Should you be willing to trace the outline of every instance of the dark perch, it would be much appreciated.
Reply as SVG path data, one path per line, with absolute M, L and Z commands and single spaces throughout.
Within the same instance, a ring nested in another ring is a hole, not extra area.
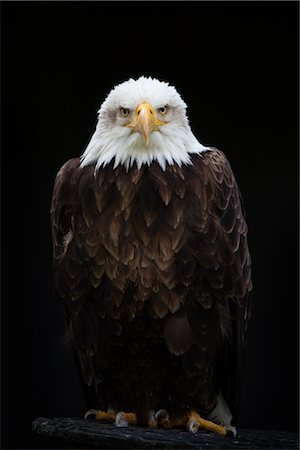
M 180 449 L 194 448 L 199 450 L 206 449 L 277 449 L 286 450 L 299 448 L 298 433 L 271 431 L 239 430 L 237 438 L 222 437 L 211 433 L 203 432 L 194 435 L 183 430 L 175 429 L 170 430 L 152 429 L 139 427 L 117 428 L 112 424 L 101 424 L 95 421 L 85 421 L 80 419 L 68 418 L 57 418 L 53 419 L 45 418 L 37 418 L 32 425 L 33 431 L 49 438 L 54 438 L 66 443 L 72 443 L 72 448 L 92 448 L 96 447 L 99 449 L 138 449 L 142 448 L 149 449 Z

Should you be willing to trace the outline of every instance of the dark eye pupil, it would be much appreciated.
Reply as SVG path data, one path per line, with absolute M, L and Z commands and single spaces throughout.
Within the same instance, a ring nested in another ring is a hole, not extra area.
M 121 111 L 122 115 L 126 116 L 127 114 L 128 116 L 129 110 L 130 109 L 125 108 L 121 108 Z

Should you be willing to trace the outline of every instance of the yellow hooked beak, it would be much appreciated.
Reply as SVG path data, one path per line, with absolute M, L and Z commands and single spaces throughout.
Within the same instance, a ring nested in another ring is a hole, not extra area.
M 135 132 L 139 132 L 143 135 L 145 142 L 146 146 L 148 146 L 151 133 L 156 130 L 158 130 L 159 126 L 166 124 L 166 122 L 161 121 L 155 117 L 155 111 L 149 103 L 143 102 L 138 105 L 135 111 L 135 116 L 126 126 L 130 128 Z

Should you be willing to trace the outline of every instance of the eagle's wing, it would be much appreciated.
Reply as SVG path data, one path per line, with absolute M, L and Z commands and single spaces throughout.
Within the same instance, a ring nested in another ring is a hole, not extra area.
M 86 224 L 83 219 L 80 209 L 80 204 L 78 184 L 79 180 L 77 174 L 78 173 L 79 159 L 73 159 L 66 162 L 57 174 L 53 192 L 51 208 L 51 218 L 53 245 L 54 267 L 54 278 L 56 291 L 61 298 L 69 298 L 74 304 L 74 308 L 79 309 L 78 301 L 83 299 L 85 286 L 84 283 L 85 274 L 84 255 L 85 250 L 79 237 L 86 234 L 87 228 Z
M 250 313 L 250 305 L 249 294 L 252 288 L 251 273 L 251 262 L 247 240 L 247 227 L 240 192 L 231 168 L 224 154 L 215 148 L 210 151 L 205 152 L 201 158 L 197 158 L 195 162 L 198 178 L 192 173 L 189 182 L 195 194 L 200 200 L 200 209 L 201 219 L 194 211 L 194 228 L 190 243 L 190 250 L 200 262 L 201 272 L 199 291 L 203 308 L 208 312 L 213 310 L 211 304 L 217 305 L 217 317 L 222 344 L 218 351 L 218 367 L 217 371 L 222 393 L 234 417 L 236 417 L 239 401 L 240 379 L 244 364 L 247 324 Z M 192 328 L 198 326 L 197 317 L 198 311 L 194 304 L 190 309 L 189 319 Z M 201 239 L 205 236 L 205 246 Z M 193 205 L 198 203 L 191 201 Z
M 102 339 L 113 344 L 121 339 L 122 328 L 118 315 L 123 286 L 126 282 L 126 272 L 118 273 L 118 262 L 121 257 L 123 262 L 133 258 L 129 249 L 124 244 L 121 256 L 117 253 L 117 245 L 121 224 L 121 209 L 125 215 L 128 210 L 139 179 L 144 171 L 135 169 L 126 178 L 129 183 L 124 183 L 124 172 L 121 167 L 114 170 L 111 166 L 94 177 L 94 166 L 90 165 L 81 169 L 79 158 L 67 161 L 57 174 L 54 186 L 51 209 L 51 217 L 54 253 L 54 278 L 55 292 L 64 304 L 67 320 L 67 325 L 82 371 L 85 383 L 89 385 L 97 384 L 102 378 L 101 369 L 107 359 L 103 352 L 109 353 L 108 345 L 100 345 Z M 133 299 L 129 298 L 127 303 L 129 309 Z
M 174 265 L 167 264 L 163 271 L 163 278 L 168 286 L 168 298 L 166 303 L 171 314 L 165 315 L 164 330 L 164 337 L 167 348 L 174 355 L 182 355 L 183 366 L 189 381 L 192 399 L 205 412 L 212 408 L 216 398 L 211 392 L 213 371 L 219 379 L 214 381 L 216 388 L 220 389 L 232 413 L 236 417 L 239 395 L 241 373 L 244 363 L 246 329 L 249 316 L 249 293 L 252 287 L 251 280 L 251 263 L 247 240 L 247 228 L 239 189 L 229 163 L 223 153 L 215 148 L 200 154 L 191 155 L 191 164 L 180 166 L 168 166 L 163 173 L 154 163 L 149 170 L 158 187 L 157 191 L 166 206 L 162 210 L 161 237 L 167 261 L 174 257 Z M 170 375 L 179 393 L 185 380 L 175 373 Z M 149 202 L 145 202 L 145 209 L 149 208 Z M 172 301 L 173 292 L 177 303 Z M 177 283 L 174 288 L 174 275 Z M 191 386 L 195 382 L 195 389 Z M 161 258 L 159 254 L 155 258 Z
M 87 247 L 83 245 L 89 229 L 88 224 L 88 218 L 85 218 L 82 211 L 80 194 L 82 190 L 82 181 L 91 179 L 88 177 L 81 179 L 82 170 L 78 170 L 80 162 L 77 157 L 66 162 L 59 171 L 56 177 L 52 199 L 51 214 L 54 266 L 54 279 L 55 293 L 64 304 L 67 321 L 67 327 L 72 336 L 82 370 L 84 379 L 87 384 L 91 384 L 95 377 L 93 359 L 91 354 L 96 344 L 93 340 L 97 334 L 92 332 L 96 314 L 88 310 L 90 306 L 86 301 L 88 294 L 88 268 L 86 264 L 87 254 Z

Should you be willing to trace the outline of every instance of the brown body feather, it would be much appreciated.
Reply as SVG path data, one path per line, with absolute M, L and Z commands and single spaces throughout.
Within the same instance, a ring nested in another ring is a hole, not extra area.
M 156 162 L 138 169 L 134 166 L 127 171 L 122 165 L 114 169 L 111 163 L 94 174 L 95 166 L 91 165 L 81 169 L 79 158 L 68 161 L 58 173 L 54 189 L 51 214 L 53 228 L 55 287 L 66 308 L 69 328 L 80 363 L 84 379 L 94 393 L 94 407 L 136 411 L 144 419 L 149 409 L 166 408 L 171 414 L 192 407 L 205 415 L 215 406 L 217 395 L 220 389 L 234 414 L 238 403 L 239 384 L 245 346 L 245 331 L 248 318 L 248 294 L 251 289 L 251 263 L 247 243 L 247 227 L 243 214 L 238 187 L 228 162 L 222 152 L 212 149 L 200 155 L 192 155 L 192 164 L 167 166 L 164 172 Z

